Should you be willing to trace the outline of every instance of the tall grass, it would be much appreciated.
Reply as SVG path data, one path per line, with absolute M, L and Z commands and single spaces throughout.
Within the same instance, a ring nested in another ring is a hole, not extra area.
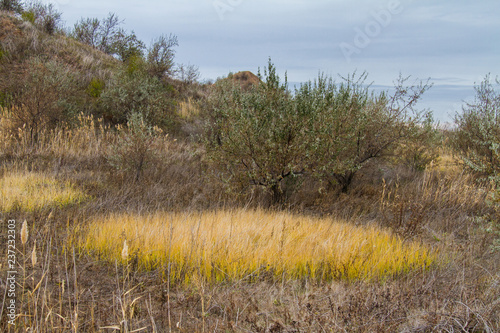
M 63 183 L 59 182 L 54 178 L 40 173 L 28 172 L 23 173 L 15 172 L 7 172 L 0 179 L 0 210 L 7 212 L 17 209 L 28 211 L 32 211 L 48 207 L 63 207 L 80 202 L 88 198 L 83 192 L 75 188 L 69 183 Z
M 382 279 L 412 270 L 429 267 L 436 259 L 436 254 L 417 243 L 404 243 L 401 239 L 375 227 L 359 227 L 326 218 L 313 218 L 281 212 L 268 212 L 261 210 L 235 210 L 197 213 L 116 214 L 94 219 L 77 237 L 78 246 L 83 250 L 110 261 L 122 261 L 123 245 L 126 239 L 129 253 L 127 261 L 136 264 L 138 269 L 152 269 L 169 266 L 170 280 L 188 283 L 201 276 L 209 282 L 232 281 L 247 278 L 252 281 L 262 277 L 283 278 L 309 278 L 319 280 L 346 279 L 351 280 L 371 280 Z

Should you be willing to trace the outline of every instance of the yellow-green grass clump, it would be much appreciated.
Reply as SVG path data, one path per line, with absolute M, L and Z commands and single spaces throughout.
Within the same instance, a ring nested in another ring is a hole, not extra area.
M 88 198 L 83 192 L 77 189 L 67 182 L 58 182 L 55 178 L 34 172 L 7 172 L 0 180 L 0 210 L 7 212 L 17 209 L 28 211 L 33 211 L 49 207 L 63 207 L 80 202 Z
M 172 281 L 189 282 L 201 276 L 209 282 L 230 281 L 245 279 L 253 280 L 264 277 L 301 279 L 305 277 L 318 280 L 346 279 L 351 280 L 380 280 L 416 269 L 428 268 L 435 260 L 437 255 L 419 243 L 406 243 L 389 232 L 373 227 L 359 227 L 325 218 L 314 218 L 279 212 L 268 212 L 261 210 L 238 210 L 197 213 L 159 213 L 148 215 L 118 214 L 96 219 L 78 233 L 77 241 L 80 248 L 105 260 L 127 262 L 139 269 L 167 268 L 170 261 L 170 277 Z M 127 245 L 127 258 L 123 256 L 125 240 Z

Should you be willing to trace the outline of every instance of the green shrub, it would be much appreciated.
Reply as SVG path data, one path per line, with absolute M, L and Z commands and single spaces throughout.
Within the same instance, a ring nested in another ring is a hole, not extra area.
M 464 168 L 478 175 L 481 180 L 492 180 L 500 187 L 500 92 L 499 88 L 500 82 L 496 78 L 496 87 L 491 81 L 490 75 L 487 75 L 481 84 L 475 87 L 476 96 L 473 102 L 464 104 L 461 114 L 457 112 L 455 118 L 456 130 L 454 134 L 452 142 L 456 152 L 463 161 Z
M 107 115 L 111 117 L 114 123 L 119 124 L 125 124 L 133 112 L 140 113 L 148 123 L 156 125 L 163 129 L 171 128 L 174 123 L 174 107 L 172 95 L 168 86 L 164 85 L 158 78 L 150 76 L 141 65 L 132 61 L 125 63 L 121 71 L 117 73 L 103 92 L 100 97 L 104 108 Z
M 370 93 L 368 86 L 364 84 L 367 74 L 349 76 L 339 85 L 322 75 L 313 83 L 304 84 L 293 94 L 288 90 L 287 83 L 281 84 L 273 64 L 269 62 L 265 81 L 245 91 L 227 79 L 218 83 L 211 98 L 212 116 L 208 132 L 207 151 L 212 159 L 232 182 L 263 186 L 272 193 L 273 203 L 283 201 L 283 188 L 284 180 L 304 174 L 314 175 L 334 186 L 339 186 L 343 192 L 347 191 L 356 173 L 367 165 L 370 160 L 390 155 L 397 146 L 404 144 L 412 144 L 424 139 L 431 134 L 432 122 L 430 114 L 416 111 L 414 106 L 430 85 L 420 83 L 411 87 L 404 86 L 407 78 L 400 78 L 392 95 Z M 419 160 L 412 163 L 420 166 L 428 162 Z
M 367 165 L 370 160 L 390 155 L 394 148 L 404 143 L 408 145 L 423 139 L 430 133 L 422 124 L 426 121 L 432 123 L 430 114 L 417 111 L 414 106 L 430 85 L 420 83 L 409 87 L 404 85 L 409 78 L 400 77 L 391 96 L 385 92 L 378 94 L 369 93 L 369 85 L 364 84 L 367 76 L 366 72 L 358 77 L 354 74 L 344 79 L 339 85 L 330 78 L 320 76 L 316 82 L 302 85 L 295 98 L 299 109 L 310 109 L 312 115 L 307 128 L 308 152 L 311 162 L 310 168 L 315 175 L 333 185 L 339 185 L 343 192 L 347 191 L 356 173 Z
M 93 78 L 89 84 L 87 90 L 88 95 L 95 98 L 99 98 L 103 92 L 105 88 L 105 83 L 102 79 L 94 78 Z
M 22 14 L 22 19 L 25 21 L 29 22 L 33 24 L 35 24 L 36 16 L 34 11 L 24 11 Z
M 208 131 L 209 136 L 205 143 L 210 157 L 225 173 L 224 178 L 236 185 L 255 185 L 265 187 L 272 195 L 274 205 L 283 201 L 283 181 L 288 178 L 294 177 L 304 172 L 306 165 L 306 151 L 304 146 L 306 139 L 305 124 L 310 117 L 310 110 L 306 109 L 298 110 L 295 106 L 286 82 L 281 84 L 273 64 L 269 62 L 263 83 L 245 91 L 228 80 L 219 81 L 211 98 L 212 118 Z

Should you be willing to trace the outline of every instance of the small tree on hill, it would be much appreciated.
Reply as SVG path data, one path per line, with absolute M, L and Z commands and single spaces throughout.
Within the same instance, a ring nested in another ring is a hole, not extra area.
M 168 36 L 162 35 L 153 41 L 148 51 L 147 60 L 149 66 L 149 70 L 151 74 L 159 78 L 166 76 L 172 76 L 174 73 L 174 60 L 175 54 L 174 47 L 178 46 L 178 41 L 177 36 L 171 34 Z
M 26 2 L 24 17 L 30 17 L 33 21 L 33 22 L 47 33 L 49 34 L 53 34 L 61 29 L 61 21 L 62 13 L 59 12 L 52 3 L 46 4 L 38 0 L 34 0 Z
M 134 56 L 142 56 L 145 46 L 143 42 L 138 39 L 134 32 L 128 33 L 119 25 L 124 24 L 115 13 L 109 13 L 107 17 L 102 20 L 95 18 L 83 18 L 74 25 L 72 35 L 76 40 L 96 48 L 105 53 L 117 56 L 120 60 L 125 61 Z
M 1 0 L 0 3 L 0 10 L 9 11 L 19 13 L 21 13 L 23 9 L 23 7 L 20 0 Z

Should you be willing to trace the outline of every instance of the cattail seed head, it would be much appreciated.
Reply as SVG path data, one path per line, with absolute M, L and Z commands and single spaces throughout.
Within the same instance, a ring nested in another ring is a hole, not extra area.
M 124 242 L 122 253 L 121 252 L 122 258 L 123 260 L 127 260 L 129 255 L 128 251 L 128 247 L 126 239 Z
M 35 241 L 33 249 L 31 256 L 32 265 L 35 266 L 37 262 L 36 247 L 36 241 Z
M 25 220 L 22 226 L 21 231 L 21 241 L 23 246 L 25 245 L 28 239 L 28 230 L 27 221 Z

